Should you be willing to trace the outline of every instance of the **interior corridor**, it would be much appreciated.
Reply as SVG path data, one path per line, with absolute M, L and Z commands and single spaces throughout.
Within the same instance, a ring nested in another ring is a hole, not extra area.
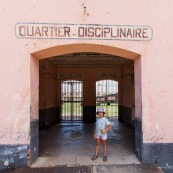
M 108 147 L 108 161 L 103 163 L 102 159 L 103 153 L 103 149 L 101 144 L 100 148 L 99 157 L 94 161 L 90 160 L 95 151 L 95 141 L 93 137 L 94 129 L 96 124 L 86 124 L 78 122 L 64 122 L 57 124 L 49 129 L 44 131 L 40 132 L 40 155 L 36 162 L 33 163 L 32 167 L 39 167 L 61 165 L 69 165 L 73 164 L 88 165 L 111 164 L 141 164 L 135 155 L 134 150 L 135 146 L 134 145 L 135 142 L 134 137 L 134 129 L 128 127 L 123 124 L 119 123 L 117 119 L 112 119 L 111 122 L 113 124 L 113 128 L 108 132 L 107 149 Z

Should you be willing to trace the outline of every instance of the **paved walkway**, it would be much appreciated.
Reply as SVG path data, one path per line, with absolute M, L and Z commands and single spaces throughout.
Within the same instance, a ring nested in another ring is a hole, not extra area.
M 94 130 L 95 126 L 94 124 L 72 123 L 64 123 L 58 124 L 48 130 L 41 132 L 40 137 L 40 156 L 37 160 L 31 167 L 40 167 L 62 165 L 71 165 L 75 164 L 84 165 L 93 165 L 112 164 L 140 164 L 140 162 L 135 155 L 134 150 L 134 129 L 127 127 L 119 123 L 116 119 L 112 121 L 113 128 L 108 134 L 107 146 L 108 150 L 108 160 L 105 164 L 102 160 L 103 152 L 102 146 L 100 147 L 99 158 L 93 162 L 90 158 L 92 157 L 95 151 L 95 141 L 93 137 Z
M 13 170 L 0 171 L 0 173 L 163 173 L 161 170 L 154 165 L 145 165 L 139 164 L 141 165 L 104 165 L 98 166 L 100 165 L 94 166 L 63 166 L 48 168 L 24 168 Z

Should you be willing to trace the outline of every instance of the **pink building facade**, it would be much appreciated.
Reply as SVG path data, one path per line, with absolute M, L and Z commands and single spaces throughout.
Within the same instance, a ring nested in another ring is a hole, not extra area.
M 167 166 L 173 167 L 173 135 L 171 131 L 173 122 L 172 114 L 173 92 L 173 51 L 172 47 L 173 43 L 172 37 L 173 23 L 170 19 L 173 14 L 172 6 L 173 4 L 171 0 L 163 1 L 160 0 L 156 2 L 147 0 L 142 2 L 135 0 L 133 2 L 125 0 L 93 1 L 89 0 L 85 1 L 74 1 L 36 0 L 25 1 L 19 0 L 13 1 L 5 0 L 1 0 L 0 5 L 0 19 L 1 23 L 0 32 L 0 48 L 1 54 L 0 63 L 1 89 L 0 105 L 1 103 L 0 114 L 1 118 L 0 125 L 0 169 L 14 166 L 16 167 L 30 165 L 37 159 L 39 147 L 38 143 L 39 127 L 39 110 L 41 105 L 39 93 L 41 93 L 40 85 L 45 82 L 39 80 L 39 62 L 48 58 L 61 56 L 68 54 L 86 52 L 105 54 L 125 58 L 134 62 L 134 103 L 132 107 L 132 100 L 127 99 L 129 87 L 126 87 L 127 81 L 122 78 L 122 74 L 127 72 L 128 65 L 124 65 L 121 69 L 121 75 L 114 80 L 119 80 L 120 88 L 119 104 L 122 111 L 126 108 L 128 108 L 135 113 L 132 117 L 135 128 L 135 132 L 136 154 L 142 163 L 155 163 L 164 168 Z M 47 103 L 47 108 L 52 107 L 52 104 L 57 104 L 58 95 L 53 102 L 49 99 Z M 49 67 L 51 74 L 56 73 L 56 69 Z M 55 86 L 56 81 L 50 85 Z M 117 67 L 117 74 L 120 73 Z

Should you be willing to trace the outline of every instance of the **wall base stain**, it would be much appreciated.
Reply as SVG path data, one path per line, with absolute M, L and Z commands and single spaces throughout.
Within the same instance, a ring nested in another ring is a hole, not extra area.
M 15 168 L 27 166 L 27 155 L 29 147 L 29 145 L 25 144 L 23 145 L 0 145 L 0 170 L 8 168 Z
M 142 124 L 141 119 L 136 118 L 135 121 L 135 153 L 139 160 L 142 160 L 142 147 L 143 139 L 142 128 Z
M 140 119 L 136 118 L 135 121 L 135 151 L 136 155 L 143 164 L 156 164 L 166 173 L 172 173 L 173 171 L 173 143 L 143 143 L 143 142 L 142 123 Z
M 34 120 L 36 121 L 32 121 L 30 127 L 31 140 L 30 141 L 30 148 L 28 152 L 28 165 L 32 164 L 37 158 L 39 155 L 39 124 L 38 120 Z
M 173 143 L 144 143 L 143 146 L 143 152 L 142 159 L 142 163 L 151 163 L 159 165 L 165 173 L 172 173 L 173 171 Z

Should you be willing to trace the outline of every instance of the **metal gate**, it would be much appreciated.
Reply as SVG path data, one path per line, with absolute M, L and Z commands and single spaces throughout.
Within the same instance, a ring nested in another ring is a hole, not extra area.
M 96 82 L 96 108 L 100 107 L 104 107 L 106 114 L 105 116 L 109 117 L 113 117 L 118 116 L 118 82 L 111 80 L 101 80 Z
M 80 122 L 83 118 L 83 105 L 82 107 L 83 99 L 83 85 L 82 81 L 69 80 L 67 81 L 63 81 L 61 84 L 61 120 L 64 121 L 74 121 L 79 120 Z

